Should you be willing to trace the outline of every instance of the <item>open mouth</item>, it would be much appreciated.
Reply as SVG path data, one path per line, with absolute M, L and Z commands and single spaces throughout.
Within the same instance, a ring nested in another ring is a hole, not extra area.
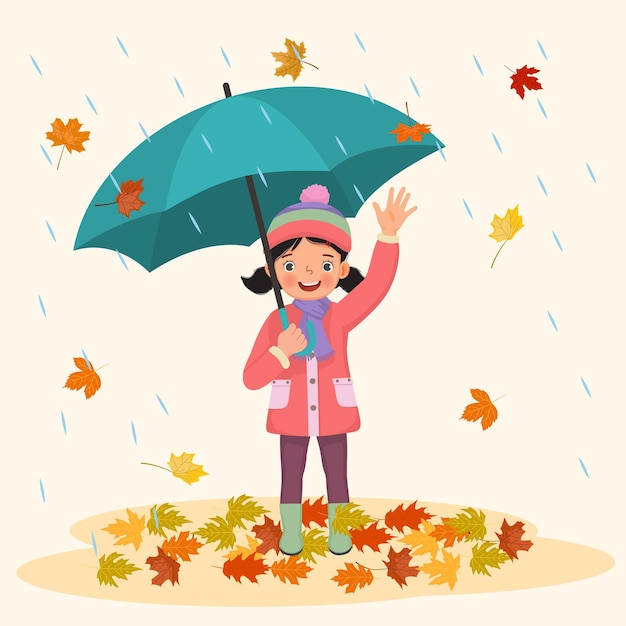
M 301 289 L 309 292 L 314 291 L 320 286 L 321 282 L 322 281 L 319 281 L 315 283 L 305 283 L 299 282 L 298 284 Z

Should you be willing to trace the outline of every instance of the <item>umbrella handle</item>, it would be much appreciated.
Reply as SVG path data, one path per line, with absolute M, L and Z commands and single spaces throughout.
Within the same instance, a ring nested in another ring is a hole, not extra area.
M 315 330 L 312 322 L 309 319 L 307 322 L 307 330 L 309 339 L 306 347 L 301 351 L 296 353 L 296 356 L 305 356 L 311 353 L 315 349 L 316 339 Z M 282 307 L 278 309 L 280 316 L 283 328 L 285 331 L 289 326 L 289 322 L 285 308 Z

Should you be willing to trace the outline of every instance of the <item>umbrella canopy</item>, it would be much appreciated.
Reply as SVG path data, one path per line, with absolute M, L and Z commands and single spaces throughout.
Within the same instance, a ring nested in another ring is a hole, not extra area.
M 133 259 L 150 271 L 177 257 L 205 247 L 230 244 L 249 245 L 260 238 L 259 224 L 251 207 L 251 191 L 246 181 L 253 178 L 263 223 L 268 224 L 279 210 L 297 201 L 301 190 L 314 182 L 329 188 L 333 204 L 348 217 L 354 217 L 366 199 L 390 178 L 443 145 L 433 134 L 425 134 L 420 142 L 408 141 L 399 143 L 391 131 L 400 123 L 407 123 L 406 114 L 381 102 L 354 93 L 325 88 L 292 86 L 244 93 L 219 100 L 185 115 L 153 134 L 122 160 L 101 185 L 85 213 L 76 236 L 75 249 L 94 247 L 116 250 Z M 142 180 L 141 208 L 126 215 L 119 212 L 114 201 L 123 182 Z

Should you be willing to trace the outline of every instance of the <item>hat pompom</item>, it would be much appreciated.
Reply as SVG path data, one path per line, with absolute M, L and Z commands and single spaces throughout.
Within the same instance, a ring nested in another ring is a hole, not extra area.
M 330 194 L 328 190 L 325 186 L 317 184 L 313 184 L 302 190 L 299 198 L 301 202 L 311 202 L 324 204 L 328 204 L 330 198 Z

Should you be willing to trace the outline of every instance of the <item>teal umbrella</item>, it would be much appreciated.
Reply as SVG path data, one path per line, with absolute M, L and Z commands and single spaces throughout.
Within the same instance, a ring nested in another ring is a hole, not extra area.
M 347 217 L 354 217 L 366 199 L 394 175 L 443 146 L 433 134 L 424 134 L 422 140 L 399 142 L 391 131 L 400 123 L 407 123 L 407 114 L 372 98 L 341 90 L 313 87 L 272 88 L 231 96 L 227 82 L 224 87 L 226 97 L 186 114 L 150 136 L 119 163 L 96 192 L 85 213 L 76 236 L 75 249 L 94 247 L 111 249 L 128 256 L 150 271 L 184 254 L 206 247 L 233 244 L 247 246 L 261 238 L 269 268 L 273 269 L 264 228 L 279 210 L 297 201 L 301 190 L 314 182 L 328 187 L 333 203 Z M 140 209 L 121 213 L 116 200 L 126 181 L 141 182 Z M 279 285 L 272 275 L 278 307 L 284 311 Z

